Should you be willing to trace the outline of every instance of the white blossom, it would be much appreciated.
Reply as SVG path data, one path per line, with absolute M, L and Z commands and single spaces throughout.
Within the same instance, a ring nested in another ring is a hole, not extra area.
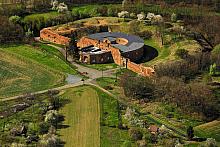
M 148 13 L 146 18 L 150 20 L 153 20 L 151 19 L 155 17 L 155 14 L 153 13 Z
M 145 13 L 141 13 L 137 15 L 138 20 L 141 21 L 139 20 L 144 20 L 146 17 Z
M 118 13 L 118 17 L 121 18 L 129 17 L 129 12 L 127 11 L 122 11 Z
M 63 13 L 68 11 L 68 6 L 63 2 L 64 3 L 60 3 L 57 8 L 57 9 L 59 13 Z

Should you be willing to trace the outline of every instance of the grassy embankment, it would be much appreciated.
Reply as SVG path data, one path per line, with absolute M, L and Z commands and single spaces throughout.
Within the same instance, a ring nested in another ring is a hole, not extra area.
M 0 46 L 0 57 L 1 55 L 0 62 L 1 63 L 0 70 L 0 78 L 1 82 L 0 91 L 0 98 L 12 96 L 26 93 L 31 92 L 42 90 L 58 86 L 65 84 L 65 78 L 67 73 L 72 74 L 77 74 L 76 70 L 71 66 L 62 60 L 62 55 L 54 48 L 44 45 L 40 45 L 39 47 L 35 47 L 28 45 L 19 44 L 15 45 L 5 45 Z

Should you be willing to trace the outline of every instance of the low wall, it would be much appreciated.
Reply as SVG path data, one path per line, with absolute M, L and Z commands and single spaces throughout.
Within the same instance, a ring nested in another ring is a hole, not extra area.
M 137 64 L 133 62 L 131 62 L 128 58 L 127 61 L 128 59 L 127 64 L 127 68 L 132 71 L 146 77 L 149 76 L 153 75 L 155 71 L 154 70 L 153 68 L 149 67 L 145 67 L 145 66 L 141 64 Z

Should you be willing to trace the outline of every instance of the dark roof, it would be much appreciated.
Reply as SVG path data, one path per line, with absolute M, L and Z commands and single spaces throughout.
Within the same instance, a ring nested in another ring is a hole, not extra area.
M 143 47 L 144 45 L 144 40 L 142 39 L 138 36 L 125 34 L 126 33 L 116 32 L 101 32 L 103 33 L 98 33 L 89 35 L 86 37 L 97 40 L 102 41 L 106 38 L 108 38 L 110 41 L 115 39 L 118 38 L 124 38 L 128 40 L 128 43 L 125 45 L 117 44 L 113 44 L 111 45 L 119 49 L 123 52 L 129 52 L 135 50 L 136 50 Z

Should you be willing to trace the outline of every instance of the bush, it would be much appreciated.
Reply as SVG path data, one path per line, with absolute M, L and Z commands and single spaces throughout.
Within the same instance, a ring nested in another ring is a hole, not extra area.
M 59 116 L 57 111 L 55 110 L 51 110 L 47 112 L 45 118 L 45 122 L 51 125 L 56 125 L 58 122 Z
M 9 21 L 15 24 L 20 24 L 21 22 L 21 17 L 20 17 L 16 15 L 9 17 Z
M 151 31 L 145 30 L 146 31 L 139 32 L 137 35 L 144 39 L 150 39 L 152 36 L 153 35 Z
M 171 20 L 172 22 L 176 22 L 177 20 L 177 16 L 174 12 L 171 16 Z
M 188 57 L 188 51 L 184 49 L 178 49 L 177 51 L 176 49 L 175 55 L 181 58 L 182 59 L 184 59 Z
M 129 128 L 129 134 L 130 136 L 134 141 L 141 140 L 143 136 L 142 132 L 135 128 L 131 128 L 130 130 Z
M 41 122 L 39 125 L 39 132 L 40 134 L 44 134 L 48 133 L 48 132 L 50 125 L 46 122 Z

